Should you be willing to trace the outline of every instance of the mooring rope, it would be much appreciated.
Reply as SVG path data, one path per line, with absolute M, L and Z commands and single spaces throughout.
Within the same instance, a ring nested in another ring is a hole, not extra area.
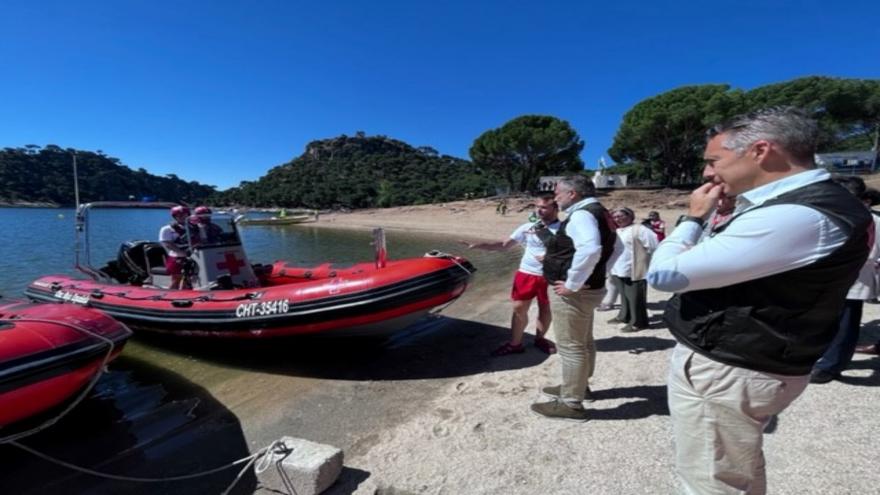
M 35 434 L 53 425 L 65 416 L 85 398 L 92 389 L 102 375 L 106 366 L 111 358 L 115 345 L 112 340 L 79 325 L 53 320 L 37 318 L 21 318 L 19 319 L 4 319 L 1 321 L 8 321 L 13 323 L 20 322 L 27 322 L 46 323 L 64 326 L 88 335 L 102 341 L 108 345 L 108 350 L 103 359 L 101 364 L 88 384 L 72 403 L 71 403 L 62 411 L 58 415 L 31 429 L 4 437 L 0 437 L 0 444 L 13 443 L 19 439 Z
M 134 477 L 102 472 L 80 466 L 54 457 L 22 444 L 17 440 L 35 434 L 55 424 L 64 417 L 88 395 L 103 374 L 112 355 L 115 345 L 112 340 L 79 325 L 47 319 L 33 318 L 22 318 L 18 319 L 0 319 L 0 321 L 47 323 L 64 326 L 83 333 L 105 342 L 108 346 L 108 350 L 104 357 L 100 366 L 88 384 L 72 403 L 57 415 L 41 424 L 28 430 L 0 438 L 0 445 L 7 444 L 16 447 L 44 460 L 81 473 L 112 480 L 134 482 L 149 483 L 183 481 L 215 474 L 246 462 L 246 464 L 227 488 L 221 494 L 228 495 L 251 466 L 260 459 L 256 467 L 256 474 L 265 471 L 271 464 L 272 455 L 265 455 L 271 452 L 286 456 L 293 450 L 281 440 L 276 440 L 253 454 L 218 467 L 190 474 L 166 477 Z M 292 483 L 278 461 L 276 465 L 280 477 L 291 494 L 295 493 Z

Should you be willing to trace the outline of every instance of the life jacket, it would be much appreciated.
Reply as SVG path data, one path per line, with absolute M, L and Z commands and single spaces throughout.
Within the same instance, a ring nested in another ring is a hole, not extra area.
M 177 238 L 173 241 L 177 246 L 185 248 L 188 244 L 187 239 L 187 231 L 185 227 L 176 221 L 172 221 L 168 224 L 177 235 Z

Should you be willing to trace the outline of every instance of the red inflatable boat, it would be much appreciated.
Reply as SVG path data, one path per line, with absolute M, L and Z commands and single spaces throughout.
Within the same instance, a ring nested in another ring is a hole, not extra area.
M 183 280 L 186 288 L 176 287 L 165 269 L 165 251 L 159 243 L 144 241 L 124 243 L 115 259 L 98 270 L 86 264 L 76 266 L 92 278 L 87 280 L 58 275 L 42 277 L 29 285 L 25 294 L 33 300 L 70 302 L 100 309 L 134 329 L 193 336 L 244 338 L 262 338 L 309 334 L 340 336 L 360 335 L 365 336 L 387 335 L 408 325 L 434 308 L 450 303 L 465 291 L 474 269 L 466 259 L 441 253 L 430 253 L 420 258 L 385 261 L 384 233 L 375 231 L 376 261 L 341 267 L 328 263 L 313 267 L 296 267 L 280 261 L 270 265 L 251 265 L 239 239 L 234 220 L 215 214 L 210 221 L 213 239 L 209 242 L 194 232 L 189 237 L 187 266 Z M 86 216 L 81 212 L 79 221 L 84 224 Z M 205 225 L 196 221 L 190 225 Z
M 105 339 L 113 342 L 112 358 L 118 354 L 131 333 L 126 326 L 97 311 L 70 305 L 54 304 L 8 303 L 0 306 L 0 428 L 47 410 L 70 398 L 84 387 L 99 370 L 111 346 Z

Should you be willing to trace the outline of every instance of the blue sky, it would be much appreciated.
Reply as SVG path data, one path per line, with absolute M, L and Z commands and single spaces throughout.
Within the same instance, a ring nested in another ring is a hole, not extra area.
M 270 168 L 300 155 L 308 141 L 364 131 L 438 149 L 442 153 L 465 157 L 476 136 L 522 114 L 549 114 L 568 120 L 587 143 L 582 157 L 591 169 L 610 146 L 623 114 L 641 99 L 687 84 L 726 83 L 745 89 L 808 75 L 880 79 L 880 1 L 780 1 L 700 2 L 424 1 L 320 2 L 268 1 L 4 1 L 0 7 L 0 146 L 46 145 L 103 151 L 129 166 L 227 188 L 262 176 Z

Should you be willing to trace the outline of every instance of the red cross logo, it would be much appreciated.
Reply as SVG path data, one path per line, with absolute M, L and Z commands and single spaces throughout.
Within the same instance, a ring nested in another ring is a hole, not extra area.
M 217 268 L 222 270 L 224 269 L 228 269 L 231 275 L 236 275 L 240 273 L 239 267 L 243 267 L 245 263 L 244 260 L 240 260 L 235 257 L 235 252 L 225 252 L 224 255 L 225 261 L 217 263 Z

